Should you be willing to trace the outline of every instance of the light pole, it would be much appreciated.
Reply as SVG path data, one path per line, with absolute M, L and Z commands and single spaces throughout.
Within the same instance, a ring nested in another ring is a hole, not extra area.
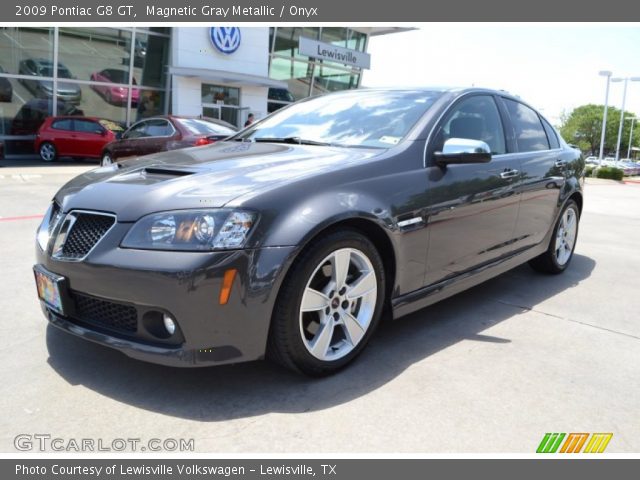
M 618 136 L 616 150 L 615 162 L 618 163 L 620 155 L 620 149 L 622 130 L 624 119 L 624 110 L 625 106 L 626 98 L 627 85 L 629 80 L 634 81 L 640 81 L 640 77 L 626 77 L 622 78 L 618 77 L 619 78 L 612 78 L 611 81 L 614 82 L 619 82 L 623 81 L 624 85 L 622 103 L 620 119 Z
M 631 125 L 629 141 L 627 157 L 627 159 L 631 159 L 631 148 L 632 144 L 633 134 L 634 123 L 636 119 L 636 117 L 630 117 L 632 118 L 627 118 L 631 120 Z
M 600 145 L 599 156 L 599 160 L 603 160 L 603 155 L 605 139 L 605 135 L 607 119 L 608 104 L 608 100 L 610 83 L 612 72 L 604 70 L 599 72 L 599 75 L 606 77 L 606 90 L 605 97 L 604 112 L 602 124 L 602 129 Z

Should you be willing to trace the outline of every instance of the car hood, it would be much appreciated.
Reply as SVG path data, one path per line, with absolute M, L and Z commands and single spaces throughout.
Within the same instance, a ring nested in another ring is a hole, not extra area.
M 117 165 L 95 169 L 73 179 L 58 192 L 56 200 L 65 212 L 75 209 L 96 210 L 115 213 L 120 221 L 134 221 L 149 213 L 176 209 L 221 207 L 239 196 L 267 190 L 311 176 L 341 169 L 366 161 L 385 150 L 244 142 L 221 142 L 211 146 L 188 148 L 126 160 Z

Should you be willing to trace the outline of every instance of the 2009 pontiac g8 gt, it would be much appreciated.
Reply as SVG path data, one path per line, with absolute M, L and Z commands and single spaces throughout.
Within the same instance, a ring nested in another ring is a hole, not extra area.
M 583 199 L 581 154 L 567 145 L 545 118 L 520 100 L 501 91 L 474 89 L 381 89 L 341 92 L 302 101 L 283 109 L 219 144 L 153 155 L 90 171 L 70 181 L 56 194 L 37 233 L 36 283 L 44 313 L 52 324 L 72 334 L 117 349 L 134 358 L 175 366 L 203 366 L 270 358 L 290 368 L 311 375 L 329 374 L 348 364 L 364 349 L 386 308 L 396 319 L 527 262 L 540 271 L 559 274 L 569 266 L 575 245 Z

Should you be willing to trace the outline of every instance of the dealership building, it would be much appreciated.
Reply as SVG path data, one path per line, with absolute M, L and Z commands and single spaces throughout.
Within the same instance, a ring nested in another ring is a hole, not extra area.
M 290 102 L 313 95 L 360 87 L 363 71 L 372 64 L 367 49 L 369 37 L 404 30 L 390 27 L 152 27 L 148 28 L 40 27 L 3 27 L 0 36 L 0 138 L 7 146 L 8 153 L 18 153 L 33 136 L 39 121 L 47 115 L 80 114 L 105 118 L 129 125 L 142 118 L 167 113 L 218 118 L 241 128 L 250 112 L 259 118 Z

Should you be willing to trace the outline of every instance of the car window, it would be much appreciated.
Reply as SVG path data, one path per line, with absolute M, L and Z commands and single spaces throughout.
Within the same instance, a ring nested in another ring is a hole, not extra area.
M 478 95 L 459 101 L 447 115 L 436 135 L 434 151 L 441 151 L 446 140 L 452 138 L 462 138 L 482 141 L 488 144 L 492 154 L 506 154 L 506 146 L 504 130 L 497 106 L 492 96 L 486 95 Z
M 205 120 L 185 118 L 180 118 L 176 119 L 173 119 L 192 134 L 196 135 L 200 134 L 209 135 L 233 135 L 236 131 L 225 126 L 210 122 Z
M 51 128 L 58 130 L 65 130 L 69 131 L 73 130 L 72 125 L 72 120 L 70 119 L 61 119 L 59 120 L 55 120 L 52 124 Z
M 147 126 L 146 131 L 148 135 L 146 136 L 156 137 L 160 137 L 169 136 L 173 135 L 174 131 L 173 127 L 169 123 L 169 122 L 163 119 L 156 119 L 147 121 Z
M 559 140 L 555 131 L 551 125 L 542 117 L 542 122 L 547 135 L 547 136 L 551 149 L 556 149 L 560 148 Z
M 538 115 L 534 110 L 517 101 L 508 99 L 504 99 L 505 104 L 510 116 L 515 132 L 516 141 L 519 152 L 537 151 L 549 149 L 549 142 L 545 131 Z
M 133 125 L 130 129 L 126 131 L 122 138 L 125 139 L 134 139 L 139 138 L 148 137 L 149 135 L 147 131 L 147 127 L 148 121 L 144 121 Z
M 74 130 L 79 132 L 86 133 L 102 134 L 104 130 L 98 123 L 92 121 L 86 120 L 74 119 Z

